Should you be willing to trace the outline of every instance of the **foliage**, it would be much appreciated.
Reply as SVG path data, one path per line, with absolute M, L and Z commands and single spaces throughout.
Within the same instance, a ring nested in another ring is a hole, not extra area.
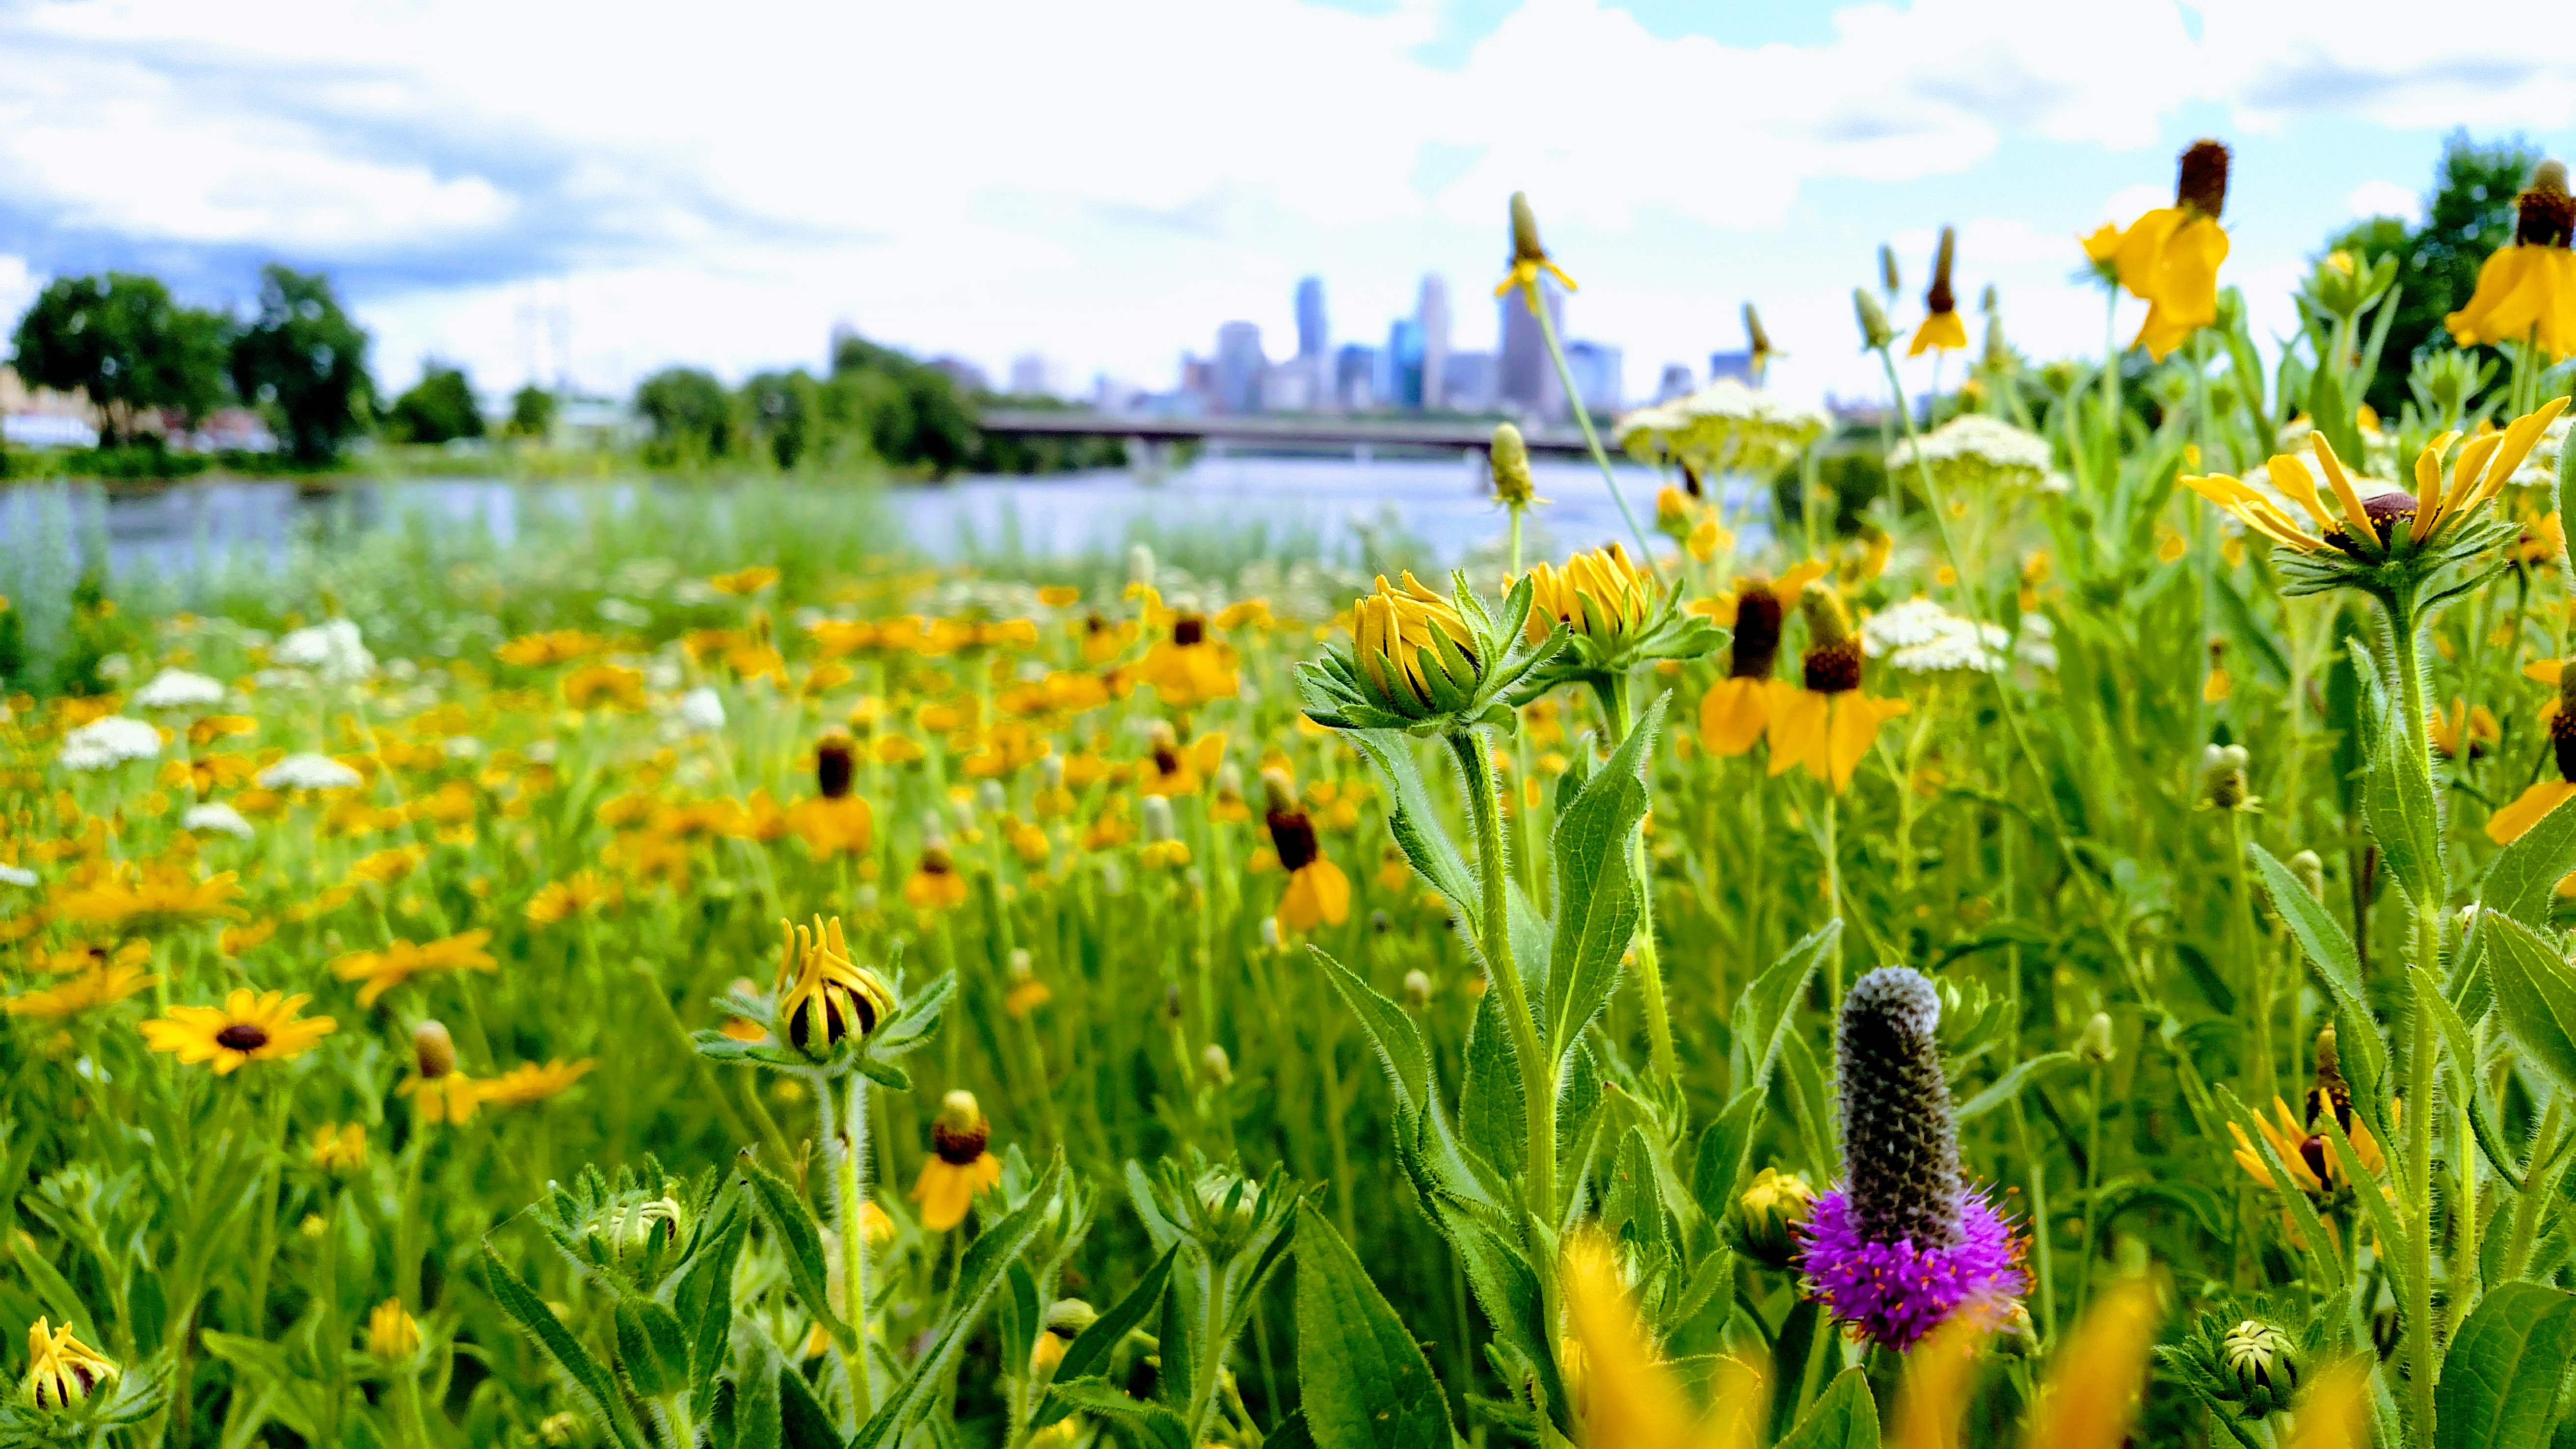
M 266 412 L 291 458 L 302 463 L 328 462 L 347 441 L 365 432 L 373 394 L 366 368 L 367 334 L 346 314 L 328 277 L 272 264 L 263 267 L 257 312 L 234 343 L 231 361 L 232 380 L 240 395 Z
M 422 379 L 394 401 L 386 416 L 386 431 L 393 441 L 442 444 L 459 439 L 480 439 L 487 429 L 472 384 L 461 369 L 431 360 L 424 362 Z
M 558 400 L 554 393 L 531 383 L 523 386 L 512 395 L 510 417 L 505 430 L 513 437 L 542 440 L 551 436 L 559 409 Z
M 31 385 L 84 393 L 103 414 L 102 436 L 112 443 L 132 437 L 142 411 L 167 408 L 192 423 L 225 400 L 226 353 L 235 324 L 225 314 L 179 305 L 158 278 L 112 271 L 99 276 L 57 278 L 46 286 L 19 320 L 13 339 L 16 369 Z

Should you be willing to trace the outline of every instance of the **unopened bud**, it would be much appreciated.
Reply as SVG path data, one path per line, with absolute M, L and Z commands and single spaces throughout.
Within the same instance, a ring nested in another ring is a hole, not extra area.
M 1902 289 L 1901 276 L 1895 254 L 1891 246 L 1882 243 L 1879 254 L 1882 290 L 1891 298 Z
M 423 1080 L 437 1080 L 450 1074 L 456 1067 L 457 1058 L 452 1038 L 447 1028 L 436 1019 L 426 1019 L 415 1028 L 412 1037 L 418 1073 Z
M 1890 346 L 1895 335 L 1880 301 L 1865 288 L 1855 288 L 1853 294 L 1859 328 L 1864 342 L 1864 350 L 1876 350 Z
M 1167 796 L 1146 796 L 1142 806 L 1142 828 L 1145 841 L 1150 844 L 1172 841 L 1176 834 L 1174 812 Z
M 1427 973 L 1419 969 L 1408 971 L 1402 982 L 1407 1005 L 1416 1011 L 1428 1008 L 1433 992 L 1433 983 Z
M 1487 451 L 1496 498 L 1510 507 L 1526 507 L 1534 498 L 1534 483 L 1525 437 L 1515 425 L 1506 422 L 1495 425 Z
M 2112 1020 L 2106 1012 L 2096 1012 L 2087 1021 L 2080 1036 L 2077 1051 L 2083 1061 L 2092 1066 L 2106 1065 L 2116 1058 L 2116 1049 Z
M 2293 855 L 2287 863 L 2290 871 L 2311 898 L 2320 902 L 2324 900 L 2326 886 L 2323 861 L 2316 851 L 2302 850 Z
M 2260 1419 L 2286 1404 L 2297 1387 L 2300 1371 L 2295 1344 L 2287 1332 L 2272 1324 L 2249 1319 L 2240 1322 L 2225 1335 L 2220 1346 L 2224 1363 L 2249 1417 Z
M 978 808 L 987 815 L 997 815 L 1003 813 L 1008 807 L 1007 795 L 999 780 L 986 779 L 979 787 L 977 802 Z
M 1151 547 L 1141 541 L 1130 545 L 1127 557 L 1128 580 L 1131 586 L 1154 587 L 1157 573 L 1155 556 Z
M 1784 1271 L 1793 1261 L 1797 1247 L 1795 1228 L 1804 1223 L 1812 1212 L 1816 1194 L 1803 1175 L 1784 1175 L 1766 1166 L 1739 1198 L 1734 1222 L 1747 1253 L 1767 1267 Z
M 2229 811 L 2243 809 L 2251 798 L 2246 772 L 2251 756 L 2242 745 L 2211 745 L 2204 748 L 2201 765 L 2200 793 L 2204 803 L 2210 808 Z
M 1294 812 L 1297 807 L 1293 781 L 1286 771 L 1276 768 L 1262 770 L 1261 777 L 1266 811 L 1273 814 Z
M 1185 1011 L 1182 993 L 1177 985 L 1167 985 L 1166 993 L 1162 1005 L 1162 1013 L 1166 1021 L 1177 1022 L 1183 1018 Z
M 1201 1052 L 1201 1066 L 1204 1074 L 1212 1084 L 1222 1086 L 1231 1084 L 1233 1076 L 1229 1054 L 1221 1044 L 1209 1043 Z
M 1260 923 L 1260 935 L 1263 948 L 1268 951 L 1276 952 L 1283 948 L 1284 940 L 1276 916 L 1262 916 Z

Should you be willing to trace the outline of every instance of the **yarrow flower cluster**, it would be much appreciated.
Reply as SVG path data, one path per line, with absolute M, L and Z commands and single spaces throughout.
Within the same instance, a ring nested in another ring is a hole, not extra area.
M 1648 463 L 1671 459 L 1701 474 L 1728 468 L 1757 473 L 1784 464 L 1827 428 L 1828 418 L 1814 409 L 1787 403 L 1728 377 L 1683 398 L 1634 411 L 1621 417 L 1615 429 L 1617 441 L 1631 456 Z
M 220 802 L 193 805 L 184 813 L 182 827 L 191 831 L 206 831 L 225 834 L 241 839 L 250 839 L 255 833 L 254 827 L 234 806 Z
M 206 675 L 173 668 L 166 668 L 134 693 L 132 702 L 137 708 L 159 710 L 180 710 L 213 707 L 222 701 L 225 691 L 220 681 Z
M 2052 641 L 2053 627 L 2044 615 L 2024 615 L 2019 641 L 1997 624 L 1978 625 L 1951 613 L 1929 598 L 1919 596 L 1872 615 L 1860 627 L 1865 653 L 1903 671 L 1922 673 L 1966 671 L 1994 672 L 2010 658 L 2041 668 L 2054 668 L 2058 659 Z
M 345 684 L 369 678 L 377 671 L 377 660 L 364 644 L 360 629 L 353 621 L 342 618 L 295 630 L 283 637 L 271 651 L 270 658 L 277 664 L 311 669 L 327 684 Z
M 131 761 L 158 758 L 163 744 L 158 729 L 146 722 L 122 716 L 107 716 L 73 730 L 65 736 L 58 762 L 66 769 L 77 771 L 105 771 Z
M 1918 438 L 1901 441 L 1887 453 L 1886 466 L 1892 471 L 1914 466 L 1919 456 L 1946 482 L 1959 486 L 2016 487 L 2058 492 L 2070 486 L 2064 476 L 2051 471 L 2053 456 L 2046 439 L 1984 414 L 1964 414 Z
M 256 781 L 264 788 L 275 790 L 323 790 L 353 787 L 361 783 L 363 778 L 355 769 L 325 755 L 304 752 L 286 756 L 259 773 Z
M 2001 1314 L 2028 1287 L 2019 1242 L 1985 1195 L 1962 1181 L 1953 1108 L 1935 1037 L 1941 1002 L 1931 980 L 1909 968 L 1888 966 L 1861 976 L 1846 997 L 1837 1034 L 1845 1159 L 1844 1183 L 1819 1198 L 1800 1233 L 1799 1264 L 1813 1292 L 1841 1322 L 1874 1341 L 1903 1352 L 1960 1311 Z

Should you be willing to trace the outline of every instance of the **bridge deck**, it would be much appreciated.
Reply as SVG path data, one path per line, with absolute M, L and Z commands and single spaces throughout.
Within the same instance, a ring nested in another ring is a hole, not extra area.
M 984 431 L 1003 434 L 1118 437 L 1157 441 L 1215 441 L 1252 444 L 1417 447 L 1441 449 L 1485 449 L 1494 426 L 1488 422 L 1328 416 L 1235 416 L 1179 417 L 1071 411 L 995 409 L 983 412 L 978 424 Z M 1569 428 L 1523 429 L 1532 451 L 1562 453 L 1586 451 L 1580 432 Z

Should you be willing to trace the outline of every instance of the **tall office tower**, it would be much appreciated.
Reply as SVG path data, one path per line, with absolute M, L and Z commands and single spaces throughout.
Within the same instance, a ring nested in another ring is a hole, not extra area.
M 1563 390 L 1548 352 L 1540 324 L 1527 305 L 1525 291 L 1517 287 L 1497 300 L 1501 315 L 1498 399 L 1504 409 L 1542 422 L 1567 415 Z M 1563 337 L 1562 294 L 1553 284 L 1541 282 L 1551 326 Z
M 1566 343 L 1567 362 L 1585 409 L 1597 414 L 1616 412 L 1624 404 L 1624 356 L 1621 347 L 1590 341 L 1577 340 Z
M 1419 323 L 1412 319 L 1399 318 L 1391 324 L 1385 357 L 1386 386 L 1381 398 L 1386 404 L 1401 410 L 1422 408 L 1426 389 L 1426 380 L 1423 369 L 1423 339 Z
M 1334 399 L 1342 408 L 1353 411 L 1368 410 L 1380 401 L 1376 392 L 1379 349 L 1365 344 L 1346 343 L 1337 350 L 1334 378 Z
M 1450 353 L 1451 325 L 1445 279 L 1436 274 L 1427 274 L 1422 281 L 1417 308 L 1417 317 L 1422 339 L 1422 393 L 1420 405 L 1426 411 L 1440 410 L 1451 405 L 1445 394 L 1446 363 Z
M 1246 320 L 1223 323 L 1218 330 L 1214 363 L 1214 387 L 1216 408 L 1220 413 L 1251 414 L 1261 409 L 1263 376 L 1267 365 L 1258 325 Z
M 1323 286 L 1321 278 L 1310 276 L 1299 281 L 1295 293 L 1295 310 L 1298 335 L 1298 357 L 1320 358 L 1330 349 Z

